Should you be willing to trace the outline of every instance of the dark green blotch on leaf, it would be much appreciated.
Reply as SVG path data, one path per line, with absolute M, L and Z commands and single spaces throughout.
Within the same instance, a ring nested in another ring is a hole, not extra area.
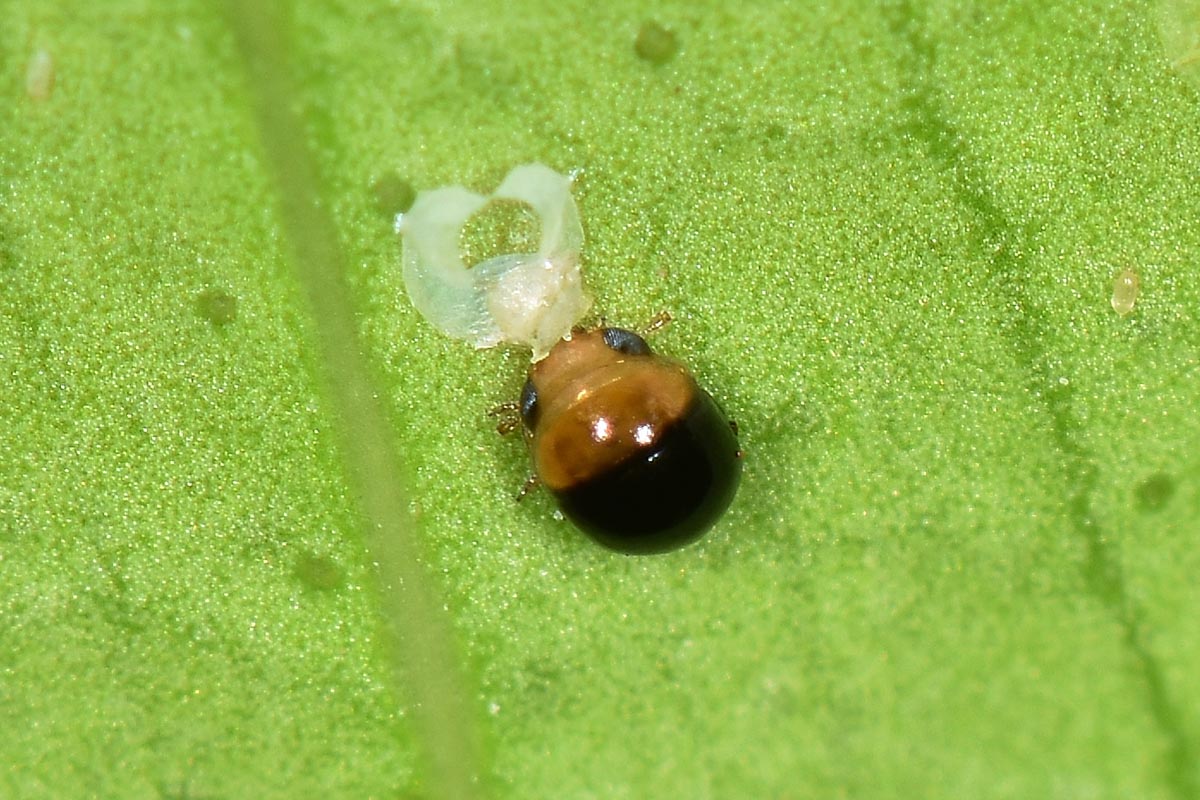
M 221 289 L 210 288 L 203 291 L 197 296 L 197 309 L 199 314 L 213 324 L 220 326 L 233 322 L 237 315 L 237 301 L 236 297 Z
M 406 212 L 410 209 L 416 198 L 416 191 L 410 183 L 393 173 L 382 176 L 374 182 L 371 188 L 376 208 L 390 220 L 398 214 Z
M 1152 512 L 1160 510 L 1168 503 L 1175 491 L 1175 483 L 1171 476 L 1165 473 L 1157 473 L 1147 478 L 1137 485 L 1135 492 L 1136 504 L 1139 511 L 1144 512 Z
M 635 41 L 634 48 L 638 57 L 655 64 L 662 64 L 669 60 L 676 52 L 678 43 L 674 33 L 655 22 L 651 21 L 643 24 L 638 33 Z
M 304 584 L 313 589 L 325 591 L 337 588 L 342 584 L 344 578 L 342 569 L 329 557 L 315 554 L 310 552 L 304 552 L 297 557 L 294 570 L 296 575 Z

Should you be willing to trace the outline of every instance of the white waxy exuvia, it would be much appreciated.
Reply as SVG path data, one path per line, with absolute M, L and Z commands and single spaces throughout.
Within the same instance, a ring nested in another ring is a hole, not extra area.
M 591 298 L 585 291 L 580 273 L 579 255 L 583 240 L 578 211 L 570 192 L 571 179 L 539 163 L 515 166 L 491 196 L 483 196 L 458 185 L 420 192 L 410 210 L 397 217 L 396 228 L 403 237 L 403 277 L 410 299 L 426 320 L 448 336 L 468 341 L 480 349 L 507 342 L 531 347 L 534 362 L 542 359 L 555 344 L 569 334 L 591 306 Z M 540 219 L 541 235 L 537 252 L 499 255 L 468 269 L 459 248 L 460 233 L 470 217 L 494 200 L 511 200 L 528 204 Z

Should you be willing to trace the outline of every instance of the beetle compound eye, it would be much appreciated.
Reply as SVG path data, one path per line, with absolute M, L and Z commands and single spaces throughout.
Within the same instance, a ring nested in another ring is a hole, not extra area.
M 537 402 L 538 400 L 536 387 L 531 379 L 528 378 L 522 390 L 519 402 L 519 408 L 522 419 L 528 429 L 532 431 L 537 424 L 538 410 Z
M 629 330 L 618 328 L 605 328 L 602 332 L 603 339 L 606 345 L 612 349 L 627 355 L 649 355 L 651 350 L 646 341 L 639 335 Z

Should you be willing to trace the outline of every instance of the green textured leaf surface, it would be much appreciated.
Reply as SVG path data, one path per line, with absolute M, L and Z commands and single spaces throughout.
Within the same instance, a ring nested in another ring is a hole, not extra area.
M 519 3 L 300 3 L 286 37 L 305 134 L 320 171 L 320 199 L 341 240 L 364 346 L 393 422 L 431 583 L 449 610 L 485 756 L 483 795 L 498 798 L 1200 798 L 1200 414 L 1200 192 L 1200 100 L 1188 20 L 1200 18 L 1194 3 L 760 3 L 747 8 L 523 1 Z M 0 718 L 0 797 L 427 798 L 419 773 L 419 732 L 381 644 L 377 583 L 320 385 L 319 330 L 297 280 L 229 21 L 205 4 L 116 1 L 91 9 L 0 2 Z M 664 556 L 631 559 L 598 549 L 557 518 L 548 496 L 512 501 L 529 468 L 521 442 L 497 438 L 484 411 L 519 392 L 526 360 L 520 352 L 478 351 L 439 336 L 405 301 L 390 214 L 417 189 L 458 182 L 486 192 L 515 164 L 533 160 L 583 172 L 575 192 L 585 227 L 584 274 L 606 319 L 634 327 L 666 308 L 676 319 L 654 346 L 686 361 L 739 424 L 747 457 L 742 491 L 728 516 L 698 545 Z M 1110 306 L 1113 274 L 1126 267 L 1141 277 L 1136 309 L 1122 318 Z M 30 96 L 26 69 L 38 50 L 50 54 L 55 81 L 46 98 Z

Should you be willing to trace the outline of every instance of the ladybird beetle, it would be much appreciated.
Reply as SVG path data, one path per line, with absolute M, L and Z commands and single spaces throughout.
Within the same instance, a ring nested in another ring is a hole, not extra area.
M 741 476 L 741 456 L 734 427 L 682 364 L 654 353 L 639 334 L 613 326 L 584 330 L 576 327 L 593 302 L 583 286 L 579 268 L 583 231 L 571 191 L 572 179 L 538 163 L 515 167 L 489 197 L 455 186 L 420 192 L 411 208 L 397 217 L 395 230 L 404 236 L 403 277 L 409 297 L 423 316 L 445 334 L 484 348 L 506 343 L 531 347 L 533 362 L 517 409 L 525 428 L 538 480 L 557 500 L 565 516 L 595 540 L 615 550 L 630 553 L 659 553 L 694 541 L 716 521 L 731 503 Z M 539 216 L 542 230 L 536 253 L 499 254 L 468 269 L 457 240 L 468 219 L 495 200 L 523 202 Z
M 734 496 L 741 475 L 741 454 L 732 424 L 681 363 L 654 353 L 642 337 L 626 329 L 606 327 L 577 333 L 553 347 L 545 358 L 532 365 L 519 403 L 536 473 L 542 485 L 553 494 L 565 516 L 596 541 L 620 552 L 651 553 L 673 549 L 697 539 L 723 514 Z

